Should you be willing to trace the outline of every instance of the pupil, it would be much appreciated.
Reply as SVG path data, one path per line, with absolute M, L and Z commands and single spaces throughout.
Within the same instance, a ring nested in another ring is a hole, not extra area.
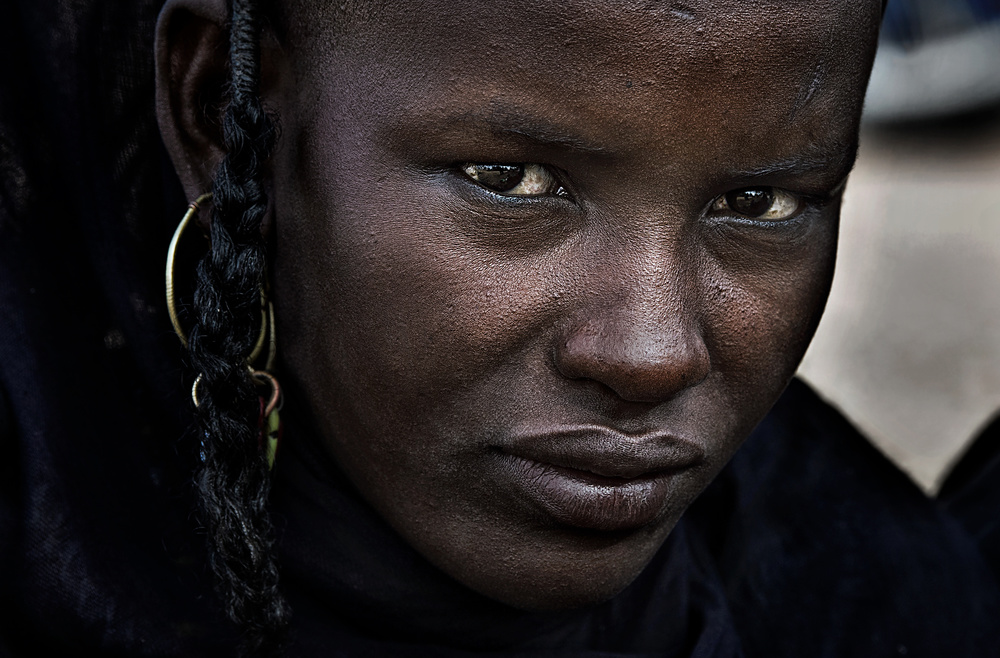
M 732 191 L 726 194 L 726 202 L 732 210 L 738 213 L 753 217 L 761 216 L 770 209 L 774 201 L 773 189 L 769 187 L 758 187 Z
M 520 183 L 524 175 L 524 167 L 520 165 L 496 164 L 477 165 L 476 179 L 484 186 L 498 192 L 503 192 L 514 188 Z

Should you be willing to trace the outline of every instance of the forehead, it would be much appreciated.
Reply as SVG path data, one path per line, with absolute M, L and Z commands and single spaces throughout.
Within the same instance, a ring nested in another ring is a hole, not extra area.
M 831 65 L 835 59 L 849 68 L 853 60 L 871 51 L 881 13 L 879 0 L 689 0 L 685 3 L 662 0 L 625 1 L 619 0 L 417 0 L 397 4 L 376 0 L 342 3 L 313 0 L 287 0 L 282 4 L 284 24 L 293 44 L 304 46 L 337 47 L 341 55 L 366 49 L 369 54 L 379 53 L 386 64 L 414 60 L 427 70 L 479 67 L 484 75 L 506 66 L 529 75 L 548 71 L 594 73 L 604 69 L 661 67 L 660 83 L 748 65 L 754 68 L 798 68 L 804 63 Z
M 877 0 L 710 0 L 625 2 L 601 0 L 429 0 L 401 3 L 335 3 L 289 0 L 284 16 L 286 40 L 301 88 L 308 88 L 315 108 L 334 103 L 345 111 L 360 99 L 369 113 L 374 99 L 381 111 L 416 129 L 421 117 L 488 118 L 530 123 L 533 117 L 570 127 L 581 143 L 607 144 L 612 137 L 622 149 L 681 141 L 742 141 L 756 154 L 774 143 L 774 135 L 795 125 L 799 136 L 812 141 L 853 139 L 877 34 L 881 3 Z

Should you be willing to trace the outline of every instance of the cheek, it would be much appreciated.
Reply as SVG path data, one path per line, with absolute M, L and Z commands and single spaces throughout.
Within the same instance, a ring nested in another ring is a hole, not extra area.
M 428 191 L 428 185 L 398 165 L 382 168 L 367 161 L 346 159 L 316 163 L 283 181 L 275 197 L 279 208 L 276 278 L 284 362 L 309 397 L 325 436 L 342 439 L 331 447 L 343 463 L 370 464 L 356 470 L 357 477 L 375 480 L 379 472 L 412 475 L 426 472 L 436 453 L 442 456 L 475 446 L 458 444 L 458 432 L 483 401 L 503 394 L 511 363 L 526 361 L 520 357 L 539 341 L 552 320 L 553 302 L 537 273 L 470 246 L 447 203 Z M 375 463 L 369 457 L 376 450 L 381 458 Z
M 404 196 L 411 190 L 381 186 L 379 196 L 346 195 L 335 205 L 323 205 L 323 216 L 335 217 L 323 239 L 312 238 L 293 247 L 311 272 L 298 271 L 298 277 L 319 275 L 324 285 L 312 289 L 322 293 L 305 312 L 308 341 L 324 352 L 336 352 L 341 370 L 349 371 L 357 383 L 405 391 L 430 387 L 439 392 L 462 385 L 476 372 L 493 367 L 544 323 L 547 311 L 543 285 L 514 268 L 506 268 L 473 249 L 462 248 L 452 239 L 448 209 L 427 201 L 417 208 L 387 200 L 385 196 Z M 370 214 L 357 209 L 378 209 Z
M 739 399 L 762 415 L 770 406 L 795 370 L 818 324 L 831 285 L 835 260 L 839 206 L 833 203 L 813 217 L 804 227 L 789 238 L 772 244 L 746 240 L 742 235 L 721 235 L 706 241 L 709 290 L 703 310 L 705 339 L 713 356 L 713 369 L 726 374 L 726 386 L 732 399 Z

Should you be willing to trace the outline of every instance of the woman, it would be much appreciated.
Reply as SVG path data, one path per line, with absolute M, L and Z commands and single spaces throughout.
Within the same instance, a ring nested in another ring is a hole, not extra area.
M 487 651 L 518 655 L 888 655 L 979 655 L 994 643 L 998 593 L 974 541 L 856 441 L 845 423 L 797 384 L 741 456 L 682 519 L 785 389 L 817 323 L 832 276 L 839 199 L 856 150 L 858 121 L 882 7 L 875 1 L 754 4 L 711 2 L 610 6 L 587 3 L 275 3 L 169 0 L 158 15 L 156 111 L 161 135 L 187 199 L 203 198 L 193 212 L 211 239 L 198 269 L 174 253 L 179 332 L 190 349 L 191 377 L 180 387 L 156 338 L 164 319 L 104 336 L 105 348 L 139 354 L 121 368 L 146 387 L 116 384 L 113 364 L 90 374 L 99 397 L 61 380 L 23 387 L 56 365 L 19 366 L 5 382 L 22 455 L 8 515 L 18 536 L 5 558 L 18 608 L 9 641 L 20 652 L 86 645 L 129 656 L 231 652 L 235 634 L 251 654 L 450 655 Z M 71 410 L 83 404 L 90 419 L 111 398 L 108 414 L 132 455 L 80 444 Z M 170 432 L 154 425 L 189 390 L 199 425 L 173 458 L 162 453 Z M 174 493 L 186 467 L 197 471 L 197 496 L 210 548 L 201 556 Z M 95 276 L 120 304 L 121 267 L 98 260 Z M 195 579 L 208 562 L 229 627 Z M 138 235 L 165 229 L 138 210 L 128 215 Z M 918 579 L 929 565 L 950 565 L 945 577 Z M 32 266 L 23 283 L 67 265 Z M 272 412 L 279 388 L 284 392 L 281 433 Z M 174 397 L 161 406 L 147 400 L 157 387 Z M 873 527 L 887 534 L 866 544 L 858 532 Z M 283 437 L 270 474 L 269 438 Z M 826 530 L 862 509 L 863 522 Z M 97 465 L 126 466 L 95 478 Z M 123 296 L 146 311 L 141 293 Z

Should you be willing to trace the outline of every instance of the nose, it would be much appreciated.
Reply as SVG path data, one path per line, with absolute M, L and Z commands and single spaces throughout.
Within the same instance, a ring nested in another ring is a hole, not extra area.
M 690 269 L 664 263 L 662 258 L 637 259 L 634 254 L 603 270 L 598 284 L 558 338 L 554 353 L 556 369 L 567 378 L 593 380 L 605 386 L 626 402 L 662 403 L 704 380 L 711 370 L 710 355 L 694 310 L 697 287 Z

